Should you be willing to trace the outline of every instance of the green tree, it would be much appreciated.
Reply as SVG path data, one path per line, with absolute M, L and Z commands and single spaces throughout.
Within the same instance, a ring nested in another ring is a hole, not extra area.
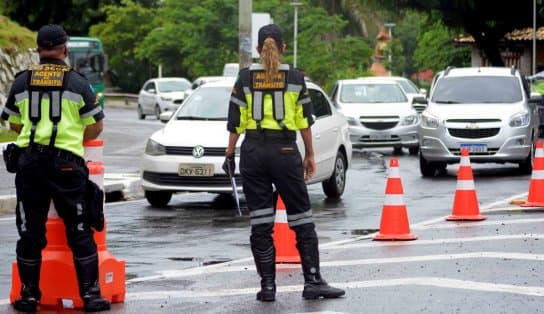
M 499 43 L 505 34 L 513 29 L 532 26 L 532 9 L 533 1 L 529 0 L 520 0 L 515 3 L 508 1 L 499 1 L 463 0 L 452 1 L 436 0 L 385 0 L 381 2 L 390 9 L 396 11 L 400 11 L 406 9 L 413 9 L 425 12 L 437 11 L 445 25 L 454 29 L 460 28 L 471 35 L 475 40 L 477 46 L 483 51 L 490 62 L 496 66 L 504 66 L 499 49 Z M 537 0 L 540 5 L 543 0 Z
M 143 7 L 129 0 L 123 0 L 121 6 L 111 5 L 105 6 L 103 10 L 107 17 L 105 21 L 92 26 L 90 32 L 91 35 L 101 38 L 103 42 L 105 51 L 108 56 L 109 69 L 111 69 L 112 79 L 116 85 L 127 91 L 136 92 L 144 81 L 151 76 L 155 68 L 151 66 L 148 60 L 144 58 L 137 59 L 136 55 L 136 51 L 143 40 L 152 30 L 155 27 L 153 23 L 156 9 L 151 9 Z
M 37 30 L 45 24 L 54 23 L 63 25 L 69 35 L 74 36 L 87 36 L 90 26 L 102 21 L 105 19 L 105 15 L 101 8 L 108 5 L 119 5 L 122 0 L 57 0 L 53 1 L 45 0 L 4 0 L 2 11 L 6 15 L 20 24 L 33 30 Z M 136 3 L 146 7 L 152 7 L 157 5 L 160 1 L 158 0 L 141 0 Z
M 424 70 L 430 68 L 435 72 L 443 69 L 449 66 L 470 66 L 470 58 L 471 48 L 467 46 L 455 46 L 452 40 L 455 36 L 454 31 L 444 25 L 438 18 L 436 21 L 429 26 L 425 32 L 421 33 L 417 40 L 418 44 L 413 56 L 416 67 L 420 70 Z

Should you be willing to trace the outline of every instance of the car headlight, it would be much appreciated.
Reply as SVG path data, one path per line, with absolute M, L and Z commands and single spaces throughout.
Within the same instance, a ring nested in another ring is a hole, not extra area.
M 347 116 L 346 115 L 346 119 L 349 125 L 354 126 L 358 126 L 359 124 L 359 123 L 358 119 L 353 117 Z
M 161 96 L 161 100 L 166 101 L 170 101 L 173 99 L 170 97 Z
M 401 120 L 401 125 L 410 125 L 417 124 L 418 120 L 418 115 L 410 115 L 405 117 L 404 117 L 402 121 Z
M 151 139 L 150 138 L 147 142 L 145 150 L 145 153 L 149 155 L 154 155 L 154 156 L 158 155 L 162 155 L 166 154 L 166 150 L 164 146 L 155 141 Z
M 438 128 L 439 124 L 439 119 L 436 117 L 425 111 L 424 111 L 421 116 L 422 118 L 421 123 L 422 127 L 428 128 L 432 128 L 434 129 Z
M 530 120 L 530 116 L 528 111 L 524 111 L 522 112 L 517 113 L 510 117 L 510 121 L 509 123 L 510 127 L 524 127 L 528 125 Z

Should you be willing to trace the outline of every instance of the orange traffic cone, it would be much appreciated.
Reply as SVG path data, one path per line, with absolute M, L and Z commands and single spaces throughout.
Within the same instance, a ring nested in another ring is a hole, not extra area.
M 390 171 L 386 186 L 384 206 L 383 207 L 379 233 L 373 237 L 373 240 L 413 240 L 418 239 L 416 235 L 410 233 L 410 231 L 406 207 L 403 200 L 403 189 L 401 181 L 400 174 L 398 167 L 398 160 L 395 158 L 390 158 Z
M 487 218 L 479 213 L 479 206 L 473 178 L 472 168 L 471 168 L 468 149 L 464 147 L 461 151 L 460 167 L 459 167 L 457 184 L 452 214 L 445 219 L 450 221 L 463 220 L 470 220 L 472 221 L 483 220 Z
M 296 235 L 294 231 L 289 228 L 287 218 L 286 209 L 280 195 L 278 193 L 278 199 L 276 205 L 276 212 L 273 237 L 276 253 L 276 263 L 299 263 L 301 262 L 299 253 L 296 247 Z
M 539 207 L 544 206 L 544 152 L 542 140 L 538 140 L 536 144 L 536 149 L 534 158 L 533 162 L 533 166 L 532 175 L 529 188 L 528 197 L 527 201 L 519 206 L 526 207 Z

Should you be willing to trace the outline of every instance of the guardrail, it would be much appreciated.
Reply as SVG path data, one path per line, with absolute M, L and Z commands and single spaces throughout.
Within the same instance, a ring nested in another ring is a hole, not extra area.
M 138 94 L 126 93 L 104 93 L 104 97 L 107 99 L 108 98 L 115 98 L 120 99 L 118 98 L 124 99 L 125 104 L 128 105 L 137 103 L 138 98 Z

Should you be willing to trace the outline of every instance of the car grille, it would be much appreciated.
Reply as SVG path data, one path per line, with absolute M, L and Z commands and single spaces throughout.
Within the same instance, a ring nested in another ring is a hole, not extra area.
M 184 147 L 170 146 L 166 146 L 165 151 L 166 149 L 166 154 L 171 155 L 183 155 L 192 156 L 193 151 L 194 147 Z M 203 156 L 220 156 L 224 157 L 225 155 L 225 147 L 205 147 Z
M 498 148 L 487 148 L 487 152 L 470 152 L 470 156 L 491 156 L 496 154 L 498 150 Z M 451 148 L 453 149 L 449 149 L 452 154 L 458 156 L 462 155 L 461 154 L 461 149 L 459 148 Z
M 449 132 L 451 136 L 461 138 L 467 138 L 472 139 L 485 138 L 494 136 L 498 134 L 500 130 L 500 128 L 484 128 L 480 129 L 454 128 L 448 128 L 448 132 Z
M 367 128 L 377 130 L 385 130 L 393 128 L 398 124 L 399 120 L 399 116 L 361 116 L 360 119 L 361 124 Z
M 180 176 L 174 173 L 163 173 L 144 171 L 143 174 L 143 179 L 152 183 L 160 185 L 185 186 L 204 187 L 219 187 L 230 186 L 231 184 L 230 178 L 226 175 L 215 175 L 212 177 L 186 177 Z M 241 187 L 242 182 L 240 176 L 235 176 L 236 183 L 238 187 Z
M 366 135 L 365 136 L 361 136 L 359 139 L 360 142 L 369 143 L 374 143 L 376 144 L 381 143 L 400 142 L 401 138 L 396 135 L 391 135 L 391 137 L 387 139 L 370 139 L 370 136 Z

